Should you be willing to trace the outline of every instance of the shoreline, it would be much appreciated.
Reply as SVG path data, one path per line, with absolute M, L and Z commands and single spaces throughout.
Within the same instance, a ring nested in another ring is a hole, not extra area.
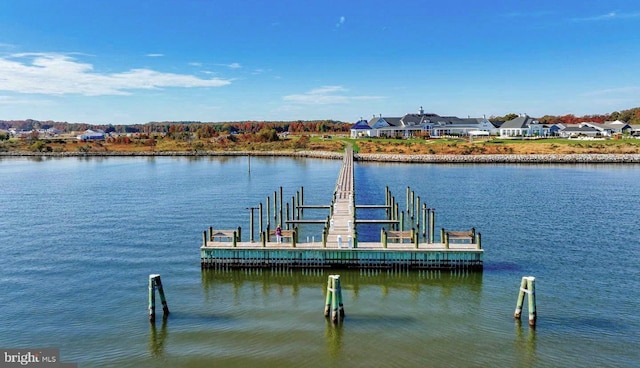
M 466 164 L 527 163 L 551 164 L 564 163 L 570 164 L 581 163 L 621 163 L 640 164 L 640 154 L 529 154 L 525 155 L 517 154 L 473 155 L 441 155 L 427 154 L 423 155 L 397 154 L 361 154 L 357 153 L 353 155 L 356 161 L 371 162 L 380 162 L 453 164 L 457 163 Z M 343 159 L 343 153 L 323 151 L 214 151 L 190 152 L 65 152 L 0 152 L 0 157 L 29 157 L 56 158 L 79 157 L 214 157 L 254 156 L 267 157 L 291 157 L 333 159 Z

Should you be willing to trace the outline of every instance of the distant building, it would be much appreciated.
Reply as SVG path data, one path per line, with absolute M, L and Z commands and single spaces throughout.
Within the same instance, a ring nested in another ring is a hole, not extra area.
M 367 123 L 363 120 L 356 123 L 351 129 L 351 135 L 353 138 L 366 136 L 377 137 L 400 137 L 407 138 L 420 133 L 435 137 L 439 137 L 452 135 L 461 136 L 497 134 L 498 130 L 494 124 L 485 118 L 460 118 L 452 116 L 445 117 L 432 113 L 427 113 L 420 107 L 419 114 L 409 113 L 401 117 L 392 117 L 374 116 Z
M 96 140 L 104 140 L 105 138 L 105 132 L 101 130 L 90 130 L 90 129 L 85 131 L 82 135 L 77 135 L 77 139 L 81 141 Z
M 350 132 L 350 137 L 352 138 L 367 137 L 371 137 L 372 135 L 373 129 L 369 126 L 367 121 L 363 119 L 362 119 L 352 126 Z
M 549 136 L 551 131 L 549 126 L 541 123 L 535 119 L 524 114 L 505 122 L 500 126 L 499 131 L 500 137 L 506 138 L 511 137 L 544 137 Z

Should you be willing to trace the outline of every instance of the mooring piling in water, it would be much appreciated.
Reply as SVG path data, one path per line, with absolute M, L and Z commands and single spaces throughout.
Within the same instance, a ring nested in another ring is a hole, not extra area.
M 333 323 L 337 323 L 343 320 L 344 316 L 344 311 L 340 279 L 340 275 L 329 275 L 327 286 L 327 295 L 325 301 L 325 306 L 324 313 L 325 317 L 330 318 Z
M 164 292 L 160 276 L 159 274 L 149 274 L 149 307 L 148 309 L 150 322 L 155 322 L 155 290 L 157 289 L 160 297 L 163 310 L 163 318 L 167 318 L 169 311 Z
M 535 293 L 535 277 L 531 276 L 527 276 L 522 278 L 514 316 L 517 320 L 521 318 L 522 309 L 525 295 L 528 295 L 528 302 L 529 324 L 531 326 L 535 326 L 537 318 L 536 308 Z

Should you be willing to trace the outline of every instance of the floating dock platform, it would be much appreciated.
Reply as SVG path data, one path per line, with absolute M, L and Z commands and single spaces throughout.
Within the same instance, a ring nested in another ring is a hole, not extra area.
M 270 223 L 270 200 L 267 196 L 267 225 L 263 227 L 263 205 L 251 208 L 250 241 L 242 241 L 241 228 L 233 230 L 215 230 L 211 228 L 203 233 L 203 240 L 200 248 L 202 268 L 344 268 L 367 269 L 451 269 L 482 270 L 484 252 L 481 246 L 481 235 L 473 228 L 469 231 L 452 231 L 440 230 L 440 241 L 435 243 L 435 209 L 427 209 L 426 204 L 420 205 L 420 196 L 417 200 L 408 187 L 406 218 L 387 189 L 385 205 L 369 205 L 357 206 L 354 201 L 353 151 L 349 147 L 346 151 L 331 205 L 304 205 L 301 192 L 292 199 L 291 209 L 286 203 L 286 218 L 283 211 L 282 192 L 280 187 L 279 208 L 277 192 L 274 192 L 273 212 L 278 224 L 286 224 L 278 238 Z M 388 225 L 388 229 L 382 228 L 379 242 L 359 242 L 356 228 L 358 223 L 375 223 Z M 299 243 L 297 224 L 325 224 L 319 241 Z M 357 221 L 355 213 L 368 208 L 385 208 L 388 215 L 386 219 Z M 326 219 L 302 219 L 299 214 L 306 208 L 326 209 L 330 212 Z M 254 228 L 253 212 L 259 208 L 259 241 L 254 241 Z M 411 222 L 411 230 L 404 230 L 406 222 Z

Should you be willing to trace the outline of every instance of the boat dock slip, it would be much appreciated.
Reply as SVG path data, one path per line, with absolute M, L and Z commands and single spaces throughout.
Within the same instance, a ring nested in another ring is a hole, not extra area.
M 312 205 L 304 203 L 303 188 L 284 206 L 282 187 L 266 200 L 266 215 L 263 219 L 263 205 L 251 207 L 249 235 L 243 240 L 242 229 L 220 230 L 211 228 L 203 233 L 201 249 L 201 268 L 327 268 L 396 269 L 462 269 L 481 270 L 483 266 L 483 250 L 481 246 L 481 235 L 473 228 L 469 231 L 448 231 L 441 227 L 439 233 L 439 242 L 436 242 L 435 209 L 429 208 L 407 187 L 406 211 L 401 209 L 387 187 L 384 205 L 355 205 L 354 158 L 350 145 L 345 152 L 332 200 L 331 205 Z M 357 224 L 381 224 L 380 240 L 372 242 L 358 242 Z M 324 226 L 321 233 L 301 243 L 298 225 Z M 356 213 L 371 209 L 385 209 L 386 218 L 357 220 Z M 305 209 L 316 211 L 321 210 L 330 212 L 323 218 L 303 218 L 302 214 Z M 254 212 L 257 208 L 259 215 L 259 241 L 254 241 Z M 275 229 L 278 223 L 284 225 L 277 236 Z

